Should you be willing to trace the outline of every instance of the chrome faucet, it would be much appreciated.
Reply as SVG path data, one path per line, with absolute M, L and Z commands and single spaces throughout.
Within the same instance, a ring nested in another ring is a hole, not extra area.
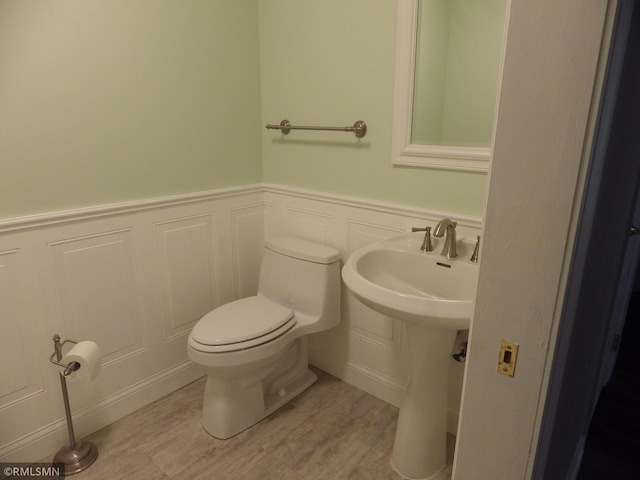
M 440 221 L 436 226 L 433 235 L 436 237 L 445 237 L 445 242 L 441 254 L 449 259 L 457 257 L 456 234 L 455 230 L 457 223 L 447 218 Z

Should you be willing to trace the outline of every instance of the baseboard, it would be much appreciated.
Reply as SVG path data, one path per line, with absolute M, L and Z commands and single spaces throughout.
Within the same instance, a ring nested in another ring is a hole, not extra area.
M 344 372 L 342 380 L 363 390 L 399 408 L 403 398 L 405 387 L 401 385 L 391 378 L 381 374 L 365 366 L 349 361 Z
M 188 360 L 171 368 L 110 396 L 92 407 L 73 413 L 73 426 L 78 440 L 102 428 L 165 396 L 203 376 L 202 372 Z M 53 455 L 63 446 L 69 444 L 66 419 L 62 418 L 55 422 L 45 426 L 7 445 L 0 452 L 0 462 L 32 462 L 36 459 L 47 459 Z

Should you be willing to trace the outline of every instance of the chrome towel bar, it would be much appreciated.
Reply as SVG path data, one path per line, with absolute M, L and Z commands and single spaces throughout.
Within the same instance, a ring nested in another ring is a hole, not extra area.
M 314 130 L 337 131 L 354 132 L 357 138 L 361 138 L 365 136 L 367 131 L 367 127 L 364 121 L 356 121 L 353 126 L 341 127 L 306 126 L 292 126 L 287 119 L 281 121 L 279 125 L 266 124 L 266 129 L 279 129 L 283 135 L 289 134 L 291 130 Z

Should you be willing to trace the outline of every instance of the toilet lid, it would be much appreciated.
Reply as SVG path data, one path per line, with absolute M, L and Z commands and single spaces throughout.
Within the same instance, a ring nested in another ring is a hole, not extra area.
M 257 296 L 241 299 L 221 306 L 206 314 L 192 329 L 192 339 L 203 345 L 215 346 L 232 345 L 267 336 L 271 333 L 277 331 L 287 330 L 296 322 L 293 318 L 293 311 L 263 297 Z

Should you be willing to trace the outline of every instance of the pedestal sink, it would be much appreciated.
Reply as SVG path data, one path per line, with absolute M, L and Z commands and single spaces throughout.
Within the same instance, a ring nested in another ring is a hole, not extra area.
M 422 233 L 407 233 L 363 247 L 352 254 L 341 271 L 343 280 L 355 297 L 374 310 L 405 322 L 408 334 L 411 365 L 410 379 L 400 409 L 391 464 L 401 476 L 411 479 L 428 479 L 438 474 L 446 466 L 446 430 L 448 370 L 449 358 L 458 330 L 468 329 L 473 311 L 479 266 L 469 260 L 474 245 L 458 239 L 458 258 L 448 259 L 440 254 L 440 241 L 435 238 L 434 251 L 423 253 L 420 249 L 423 238 Z

